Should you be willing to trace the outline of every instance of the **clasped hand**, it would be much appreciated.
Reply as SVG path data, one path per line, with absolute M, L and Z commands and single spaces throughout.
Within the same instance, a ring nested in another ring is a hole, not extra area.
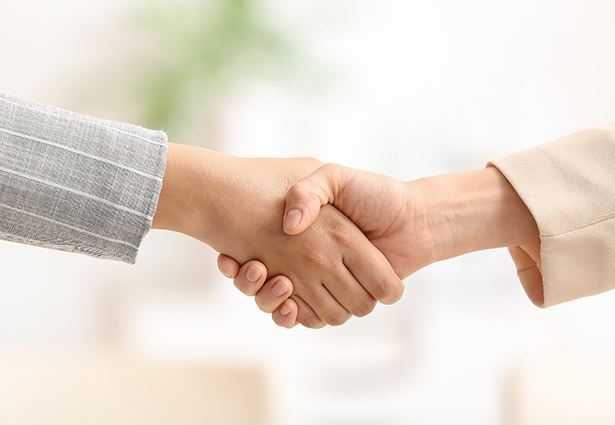
M 244 268 L 247 285 L 241 286 L 245 293 L 253 294 L 262 286 L 267 276 L 283 276 L 293 310 L 293 320 L 312 328 L 344 324 L 352 315 L 363 316 L 372 311 L 377 301 L 388 303 L 396 302 L 402 295 L 403 285 L 388 260 L 349 218 L 333 206 L 327 205 L 318 211 L 318 219 L 308 228 L 290 235 L 281 230 L 287 190 L 302 178 L 320 167 L 320 162 L 308 158 L 282 159 L 233 157 L 191 146 L 170 144 L 164 180 L 153 227 L 174 230 L 189 235 L 242 263 L 250 262 Z M 285 287 L 275 286 L 276 294 Z M 265 303 L 261 305 L 266 311 L 270 308 Z M 272 280 L 267 287 L 276 285 Z
M 365 247 L 364 237 L 373 245 L 362 251 L 353 250 L 354 259 L 352 264 L 363 269 L 358 275 L 350 266 L 349 271 L 358 278 L 336 282 L 336 289 L 322 292 L 324 296 L 311 298 L 311 304 L 307 307 L 303 297 L 297 294 L 297 281 L 290 275 L 277 275 L 275 265 L 253 260 L 241 265 L 236 259 L 224 254 L 219 255 L 219 267 L 223 274 L 234 279 L 236 285 L 245 295 L 255 295 L 256 303 L 263 312 L 272 313 L 273 320 L 280 326 L 292 327 L 298 322 L 310 327 L 320 327 L 326 324 L 337 325 L 343 321 L 332 322 L 320 314 L 324 306 L 332 302 L 327 297 L 331 296 L 349 313 L 344 316 L 344 321 L 352 315 L 363 316 L 371 311 L 376 299 L 388 302 L 398 300 L 402 289 L 393 284 L 383 285 L 377 274 L 369 274 L 368 269 L 372 263 L 383 270 L 392 267 L 397 277 L 403 278 L 436 259 L 429 235 L 419 230 L 428 228 L 420 223 L 426 216 L 418 209 L 420 192 L 413 187 L 386 176 L 351 169 L 328 163 L 293 185 L 287 193 L 284 210 L 283 231 L 292 238 L 308 234 L 315 225 L 328 230 L 324 215 L 335 207 L 353 222 L 362 231 L 342 235 L 337 228 L 328 229 L 334 232 L 336 240 L 343 242 L 346 247 Z M 374 247 L 386 257 L 389 264 L 369 262 Z M 360 303 L 354 302 L 354 306 L 360 305 L 361 309 L 353 308 L 352 292 L 362 295 Z M 334 215 L 340 214 L 334 210 Z
M 403 292 L 401 279 L 434 262 L 488 248 L 509 247 L 526 292 L 536 304 L 542 305 L 543 291 L 540 269 L 540 241 L 537 225 L 530 212 L 506 178 L 494 167 L 403 182 L 386 176 L 352 169 L 307 158 L 283 159 L 232 157 L 192 146 L 169 144 L 165 175 L 153 227 L 181 232 L 204 242 L 220 252 L 219 267 L 244 294 L 254 296 L 260 309 L 271 314 L 278 325 L 291 327 L 298 323 L 311 328 L 343 324 L 352 316 L 365 316 L 374 309 L 376 302 L 391 304 L 400 299 Z

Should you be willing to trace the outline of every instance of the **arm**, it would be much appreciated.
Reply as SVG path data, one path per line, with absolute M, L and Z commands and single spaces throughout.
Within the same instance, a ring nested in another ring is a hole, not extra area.
M 285 193 L 289 185 L 317 167 L 317 161 L 306 159 L 248 159 L 225 156 L 205 149 L 168 143 L 164 133 L 82 115 L 0 94 L 0 238 L 15 241 L 134 263 L 142 240 L 151 227 L 177 231 L 198 239 L 243 261 L 254 257 L 276 266 L 271 271 L 290 275 L 294 283 L 293 300 L 302 307 L 298 320 L 310 327 L 318 327 L 325 323 L 341 324 L 352 314 L 363 315 L 372 310 L 376 299 L 391 303 L 400 297 L 403 287 L 384 257 L 375 249 L 355 226 L 333 207 L 323 209 L 319 222 L 299 238 L 290 238 L 282 232 L 280 222 Z
M 519 275 L 524 286 L 530 286 L 532 281 L 541 278 L 544 288 L 544 300 L 539 305 L 548 306 L 615 289 L 615 184 L 615 124 L 576 133 L 537 147 L 491 162 L 496 167 L 503 173 L 530 209 L 540 231 L 541 249 L 533 255 L 514 245 L 509 249 L 518 267 L 531 267 L 533 262 L 539 271 Z
M 136 261 L 137 252 L 143 238 L 150 228 L 162 182 L 167 150 L 167 136 L 163 133 L 125 124 L 85 116 L 10 96 L 0 95 L 0 238 L 12 241 L 121 261 L 132 264 Z

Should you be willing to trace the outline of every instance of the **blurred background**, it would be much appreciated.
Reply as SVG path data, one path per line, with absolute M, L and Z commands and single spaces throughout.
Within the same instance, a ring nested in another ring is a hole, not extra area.
M 379 306 L 372 316 L 320 331 L 279 329 L 216 271 L 215 252 L 193 240 L 168 232 L 152 231 L 143 243 L 135 266 L 5 242 L 0 243 L 0 424 L 137 424 L 330 425 L 465 424 L 472 425 L 615 424 L 615 292 L 540 311 L 527 300 L 505 250 L 476 253 L 429 267 L 407 280 L 404 299 L 394 306 Z M 0 91 L 81 112 L 167 130 L 172 141 L 203 146 L 241 156 L 313 156 L 406 179 L 482 167 L 486 161 L 585 128 L 615 121 L 615 3 L 611 0 L 426 1 L 140 0 L 3 0 L 0 7 Z

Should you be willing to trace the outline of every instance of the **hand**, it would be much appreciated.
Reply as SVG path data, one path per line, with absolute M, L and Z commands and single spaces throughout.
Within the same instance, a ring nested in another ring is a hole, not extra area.
M 355 223 L 387 258 L 399 277 L 404 277 L 431 261 L 431 255 L 424 242 L 417 240 L 419 236 L 414 230 L 412 220 L 406 219 L 416 214 L 412 210 L 416 204 L 408 186 L 389 177 L 332 165 L 326 165 L 293 186 L 287 194 L 284 231 L 292 236 L 301 233 L 316 220 L 322 204 L 332 203 Z M 220 255 L 218 262 L 221 272 L 235 281 L 235 286 L 246 295 L 255 295 L 256 303 L 263 312 L 272 313 L 273 321 L 280 326 L 290 328 L 295 325 L 295 318 L 300 310 L 288 295 L 292 290 L 292 284 L 285 276 L 277 276 L 267 283 L 260 282 L 262 286 L 250 284 L 246 276 L 247 267 L 254 266 L 261 268 L 264 275 L 268 274 L 265 265 L 255 260 L 242 266 L 234 259 L 225 255 Z M 289 290 L 285 293 L 272 291 L 272 281 L 277 281 Z M 293 226 L 289 226 L 289 220 L 298 217 L 299 221 Z
M 320 327 L 325 324 L 340 325 L 352 315 L 362 316 L 372 311 L 376 300 L 387 303 L 396 302 L 404 288 L 387 260 L 347 218 L 332 206 L 323 207 L 319 220 L 299 237 L 291 237 L 283 233 L 280 225 L 287 189 L 301 177 L 315 170 L 320 163 L 310 159 L 249 159 L 225 156 L 200 148 L 171 144 L 158 209 L 152 226 L 179 231 L 201 240 L 220 252 L 227 253 L 242 263 L 254 258 L 269 265 L 273 274 L 283 274 L 293 281 L 292 299 L 298 306 L 298 321 L 309 327 Z M 254 265 L 246 269 L 251 285 L 260 285 L 267 275 L 264 268 Z
M 284 232 L 294 235 L 301 233 L 313 223 L 323 205 L 330 203 L 348 216 L 387 258 L 399 276 L 403 278 L 434 262 L 477 250 L 501 246 L 517 247 L 511 249 L 520 273 L 525 273 L 528 293 L 536 303 L 541 295 L 541 282 L 537 280 L 537 269 L 532 267 L 531 261 L 536 261 L 539 246 L 538 231 L 531 215 L 507 180 L 494 168 L 427 178 L 407 183 L 403 183 L 386 176 L 361 171 L 330 164 L 322 167 L 312 174 L 293 185 L 287 196 L 284 218 Z M 244 279 L 243 269 L 232 258 L 220 257 L 220 267 L 236 280 L 237 285 L 241 290 Z M 290 302 L 278 297 L 279 304 L 296 308 Z M 276 323 L 286 326 L 291 325 L 274 314 Z M 259 291 L 256 297 L 258 305 L 266 293 Z

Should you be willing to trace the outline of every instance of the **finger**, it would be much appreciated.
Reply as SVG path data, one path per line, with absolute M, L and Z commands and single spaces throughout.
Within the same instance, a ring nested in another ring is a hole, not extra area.
M 343 264 L 337 271 L 335 278 L 329 281 L 322 283 L 326 288 L 345 309 L 353 315 L 359 317 L 364 317 L 373 311 L 377 302 L 356 279 Z
M 540 251 L 540 242 L 539 240 L 536 242 L 531 244 L 525 245 L 520 246 L 521 249 L 527 253 L 532 260 L 536 263 L 540 271 L 540 258 L 541 260 Z
M 544 289 L 542 275 L 537 263 L 528 252 L 520 247 L 508 247 L 509 251 L 517 269 L 517 274 L 527 295 L 534 304 L 538 306 L 544 306 Z
M 317 329 L 324 327 L 326 324 L 315 312 L 301 296 L 294 294 L 290 297 L 296 304 L 298 308 L 298 313 L 296 321 L 300 323 L 304 326 L 308 328 Z
M 392 304 L 398 301 L 403 294 L 404 290 L 403 284 L 384 255 L 379 250 L 375 248 L 367 238 L 362 235 L 362 237 L 356 237 L 354 243 L 344 255 L 343 261 L 348 270 L 373 298 L 385 304 Z
M 262 287 L 267 277 L 267 270 L 264 264 L 253 259 L 242 266 L 234 280 L 234 284 L 240 291 L 246 295 L 251 296 L 255 295 Z
M 286 299 L 278 309 L 273 312 L 272 318 L 277 325 L 282 327 L 289 328 L 293 328 L 297 323 L 298 307 L 296 303 L 291 299 Z
M 328 290 L 326 287 L 321 284 L 312 286 L 310 292 L 302 295 L 303 300 L 308 303 L 315 313 L 327 324 L 333 326 L 338 326 L 343 324 L 352 316 L 335 298 Z
M 313 223 L 319 214 L 320 207 L 328 203 L 334 203 L 338 193 L 349 177 L 349 169 L 333 164 L 328 164 L 321 167 L 311 174 L 294 184 L 289 190 L 287 195 L 284 216 L 283 228 L 286 233 L 290 235 L 296 235 L 301 233 Z
M 255 300 L 257 305 L 263 312 L 270 313 L 274 312 L 285 300 L 289 298 L 292 293 L 293 288 L 292 283 L 286 276 L 276 276 L 265 283 L 255 296 Z
M 240 263 L 235 260 L 231 257 L 224 254 L 219 254 L 217 261 L 218 267 L 221 273 L 225 276 L 229 278 L 235 278 L 237 275 L 241 266 Z

